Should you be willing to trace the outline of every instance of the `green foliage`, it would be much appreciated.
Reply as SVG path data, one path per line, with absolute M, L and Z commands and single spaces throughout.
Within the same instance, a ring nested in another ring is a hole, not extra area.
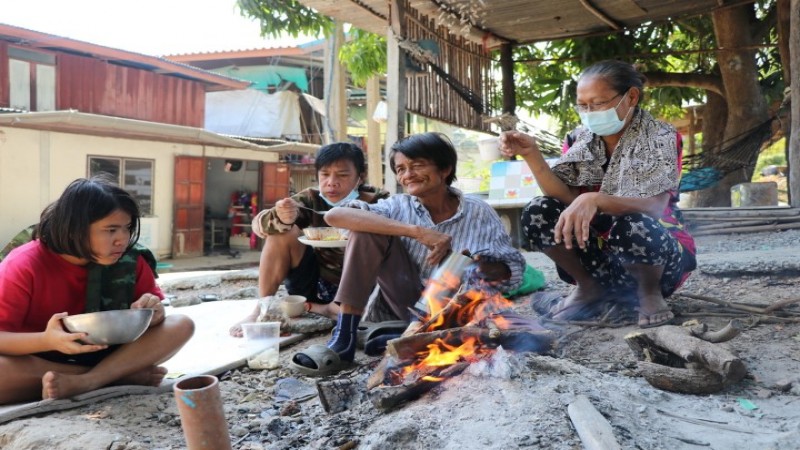
M 385 73 L 387 69 L 387 44 L 385 38 L 375 34 L 354 28 L 349 32 L 352 39 L 340 48 L 339 58 L 346 67 L 350 75 L 352 83 L 357 86 L 365 86 L 367 81 L 371 76 Z
M 309 35 L 318 37 L 330 35 L 333 29 L 333 20 L 316 12 L 312 9 L 306 7 L 296 0 L 236 0 L 243 16 L 258 19 L 261 24 L 261 31 L 263 36 L 276 38 L 288 35 L 295 37 L 302 35 Z
M 755 170 L 754 171 L 754 182 L 761 178 L 761 170 L 765 167 L 772 165 L 781 166 L 786 166 L 787 164 L 785 145 L 786 145 L 785 138 L 782 138 L 765 149 L 761 152 L 757 161 Z
M 259 19 L 263 36 L 279 38 L 288 35 L 296 37 L 301 35 L 322 36 L 330 36 L 334 27 L 334 21 L 302 5 L 298 0 L 237 0 L 243 16 Z M 350 31 L 351 40 L 340 48 L 339 57 L 350 74 L 352 82 L 358 86 L 364 86 L 370 76 L 385 73 L 387 64 L 386 51 L 387 45 L 383 37 L 353 27 Z
M 515 65 L 515 79 L 518 107 L 533 115 L 545 114 L 554 117 L 561 125 L 560 130 L 551 130 L 562 135 L 578 124 L 578 117 L 571 107 L 575 100 L 576 81 L 581 70 L 592 63 L 607 59 L 621 59 L 636 64 L 642 72 L 652 72 L 684 74 L 720 75 L 714 52 L 701 50 L 717 48 L 713 24 L 709 14 L 655 24 L 647 24 L 642 27 L 613 35 L 555 41 L 515 47 L 513 58 L 520 63 Z M 672 118 L 682 115 L 682 107 L 688 103 L 704 103 L 705 90 L 682 86 L 648 86 L 642 106 L 658 117 Z M 760 82 L 768 101 L 779 100 L 784 86 L 779 58 L 775 47 L 757 52 L 756 59 L 760 72 Z M 775 7 L 775 0 L 763 0 L 756 3 L 760 21 L 765 19 L 767 11 Z M 774 43 L 777 39 L 774 33 L 764 43 Z

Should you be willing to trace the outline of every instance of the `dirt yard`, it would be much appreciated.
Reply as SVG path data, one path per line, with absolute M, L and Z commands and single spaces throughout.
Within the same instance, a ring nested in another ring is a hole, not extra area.
M 726 345 L 744 360 L 748 374 L 744 380 L 712 396 L 679 394 L 656 389 L 641 377 L 634 355 L 622 338 L 638 328 L 633 324 L 619 327 L 563 325 L 557 347 L 547 355 L 497 353 L 491 364 L 475 365 L 418 398 L 386 413 L 375 408 L 362 389 L 357 389 L 346 412 L 325 414 L 316 395 L 315 379 L 298 376 L 286 368 L 258 372 L 245 367 L 220 376 L 226 414 L 234 449 L 502 449 L 515 448 L 580 449 L 583 444 L 568 416 L 568 406 L 581 394 L 607 419 L 620 446 L 626 449 L 800 449 L 800 306 L 784 307 L 781 318 L 763 317 L 677 294 L 670 301 L 681 321 L 697 320 L 719 330 L 735 315 L 746 325 L 742 333 Z M 8 450 L 39 449 L 125 450 L 186 448 L 172 393 L 116 398 L 91 406 L 16 421 L 0 426 L 0 448 Z M 784 232 L 698 238 L 701 265 L 678 294 L 708 297 L 762 308 L 778 301 L 798 298 L 800 230 Z M 358 367 L 336 378 L 350 377 L 361 387 L 379 359 L 358 354 Z M 535 254 L 528 260 L 544 270 L 552 290 L 568 289 Z M 247 286 L 248 282 L 239 281 L 205 289 L 224 297 Z M 284 368 L 296 349 L 327 340 L 318 335 L 280 353 Z M 529 297 L 516 300 L 516 311 L 524 315 L 531 314 Z

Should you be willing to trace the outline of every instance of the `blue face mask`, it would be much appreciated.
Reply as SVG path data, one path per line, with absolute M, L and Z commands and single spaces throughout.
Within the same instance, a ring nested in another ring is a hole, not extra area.
M 592 132 L 600 136 L 608 136 L 613 135 L 621 131 L 624 126 L 628 116 L 633 109 L 631 107 L 623 119 L 619 119 L 616 110 L 625 98 L 624 94 L 615 107 L 600 111 L 592 111 L 579 114 L 583 125 Z
M 327 198 L 325 196 L 321 191 L 319 194 L 323 201 L 330 206 L 333 207 L 339 206 L 349 201 L 357 199 L 359 195 L 357 187 L 347 195 L 347 196 L 336 202 L 332 202 Z

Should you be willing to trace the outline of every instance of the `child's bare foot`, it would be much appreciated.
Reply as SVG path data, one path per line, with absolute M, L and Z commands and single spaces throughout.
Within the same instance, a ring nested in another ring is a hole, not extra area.
M 249 323 L 256 322 L 258 318 L 259 313 L 253 312 L 229 328 L 229 333 L 231 336 L 239 338 L 243 337 L 243 331 L 241 325 L 244 323 Z
M 309 311 L 318 314 L 329 317 L 330 318 L 336 320 L 340 311 L 339 305 L 333 302 L 323 304 L 308 302 L 310 306 Z
M 48 371 L 42 378 L 42 399 L 52 399 L 69 398 L 92 390 L 100 386 L 94 386 L 84 374 L 68 374 L 52 371 Z
M 167 373 L 167 368 L 160 366 L 151 366 L 122 378 L 113 384 L 118 385 L 129 385 L 152 386 L 159 386 Z

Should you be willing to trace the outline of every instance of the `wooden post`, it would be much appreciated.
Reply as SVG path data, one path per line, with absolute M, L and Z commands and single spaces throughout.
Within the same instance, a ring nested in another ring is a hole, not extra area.
M 800 86 L 796 83 L 791 83 L 791 118 L 789 148 L 788 154 L 789 176 L 788 184 L 790 205 L 794 207 L 800 207 Z M 789 35 L 790 45 L 790 77 L 787 84 L 793 77 L 796 81 L 800 75 L 800 0 L 791 0 L 790 13 L 790 31 Z
M 368 79 L 366 89 L 367 115 L 367 140 L 368 184 L 375 186 L 383 186 L 383 175 L 382 152 L 380 146 L 380 124 L 373 119 L 376 107 L 381 99 L 380 92 L 380 81 L 379 76 L 375 75 Z
M 385 150 L 384 189 L 392 193 L 397 193 L 397 184 L 396 179 L 390 168 L 388 159 L 391 147 L 396 142 L 405 136 L 406 115 L 407 83 L 405 71 L 405 56 L 398 44 L 398 38 L 404 37 L 404 6 L 402 1 L 392 0 L 390 4 L 390 25 L 387 35 L 387 104 L 388 110 L 387 129 L 385 139 Z
M 324 97 L 326 108 L 324 143 L 329 143 L 333 141 L 345 141 L 347 134 L 347 104 L 345 84 L 345 74 L 342 65 L 339 61 L 338 53 L 344 40 L 343 22 L 336 21 L 334 34 L 329 37 L 324 53 Z
M 503 112 L 511 115 L 515 115 L 516 105 L 516 99 L 514 77 L 513 45 L 509 43 L 503 43 L 500 49 L 500 59 L 502 78 L 502 91 Z M 507 131 L 504 127 L 503 131 Z

